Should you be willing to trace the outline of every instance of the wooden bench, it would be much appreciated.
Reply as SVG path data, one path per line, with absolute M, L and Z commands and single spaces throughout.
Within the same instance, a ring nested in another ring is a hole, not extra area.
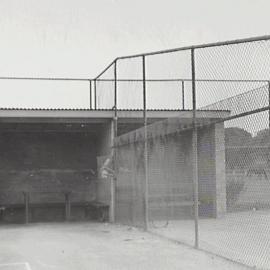
M 24 221 L 27 225 L 31 220 L 31 212 L 39 209 L 58 208 L 63 208 L 65 220 L 68 221 L 71 217 L 71 207 L 83 207 L 85 212 L 85 218 L 90 210 L 96 213 L 92 216 L 97 218 L 100 221 L 104 221 L 108 219 L 109 205 L 97 201 L 83 202 L 71 202 L 71 192 L 68 193 L 63 193 L 65 200 L 64 202 L 59 202 L 31 203 L 30 196 L 31 193 L 23 193 L 24 199 L 24 203 L 20 203 L 12 204 L 13 203 L 5 204 L 0 204 L 0 220 L 3 219 L 4 214 L 6 210 L 20 209 L 24 211 Z

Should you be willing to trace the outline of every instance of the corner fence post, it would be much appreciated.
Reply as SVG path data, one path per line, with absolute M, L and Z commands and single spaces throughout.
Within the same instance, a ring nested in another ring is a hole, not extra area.
M 193 190 L 194 208 L 194 212 L 195 234 L 195 248 L 197 248 L 198 250 L 199 244 L 199 233 L 198 229 L 199 209 L 199 205 L 198 184 L 198 150 L 198 146 L 197 142 L 198 138 L 197 130 L 196 101 L 196 85 L 195 64 L 195 57 L 194 48 L 192 48 L 191 51 L 191 57 L 192 79 L 192 92 L 193 116 L 192 120 L 193 124 L 192 141 L 192 153 L 193 159 L 192 157 L 193 167 Z
M 117 109 L 117 60 L 115 60 L 114 65 L 114 114 L 114 118 L 112 123 L 112 127 L 111 131 L 112 135 L 112 143 L 111 141 L 112 146 L 112 150 L 113 168 L 113 176 L 111 177 L 110 194 L 111 192 L 110 211 L 110 222 L 113 223 L 115 222 L 115 218 L 116 198 L 116 183 L 117 179 L 116 172 L 117 163 L 116 142 L 115 140 L 117 136 L 118 130 L 118 121 L 117 116 L 118 118 Z
M 148 230 L 149 226 L 149 202 L 148 200 L 149 194 L 148 169 L 148 150 L 147 131 L 147 106 L 146 101 L 147 103 L 146 92 L 146 72 L 145 61 L 145 57 L 143 54 L 142 58 L 142 62 L 143 80 L 143 107 L 144 127 L 144 160 L 145 174 L 144 193 L 144 214 L 145 230 Z

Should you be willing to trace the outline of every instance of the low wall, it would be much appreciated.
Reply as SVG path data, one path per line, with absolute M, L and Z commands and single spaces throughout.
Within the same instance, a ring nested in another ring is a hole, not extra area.
M 191 218 L 193 214 L 193 176 L 192 171 L 193 167 L 192 152 L 192 130 L 187 126 L 186 130 L 181 130 L 181 124 L 177 119 L 176 121 L 155 124 L 148 127 L 148 171 L 149 193 L 149 219 L 168 219 Z M 144 129 L 137 130 L 120 136 L 116 139 L 117 150 L 116 215 L 117 221 L 124 223 L 135 225 L 142 225 L 144 218 L 145 167 L 144 166 Z M 205 128 L 198 129 L 198 164 L 199 198 L 200 202 L 199 211 L 201 216 L 214 217 L 222 216 L 226 211 L 225 155 L 224 144 L 224 127 L 222 123 Z

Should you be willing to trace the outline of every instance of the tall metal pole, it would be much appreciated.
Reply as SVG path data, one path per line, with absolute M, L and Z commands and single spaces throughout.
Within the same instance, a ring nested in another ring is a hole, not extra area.
M 89 100 L 90 106 L 90 110 L 92 110 L 92 80 L 89 80 L 89 95 L 90 99 Z
M 114 64 L 114 118 L 112 123 L 113 127 L 112 134 L 112 150 L 113 168 L 114 174 L 112 178 L 111 179 L 111 194 L 110 213 L 110 222 L 114 223 L 115 221 L 115 212 L 116 196 L 115 198 L 116 190 L 116 179 L 117 181 L 116 173 L 116 169 L 117 155 L 116 151 L 117 151 L 115 140 L 117 136 L 118 123 L 117 106 L 117 59 Z
M 97 107 L 97 90 L 96 87 L 97 89 L 96 84 L 96 78 L 94 81 L 94 108 L 96 111 Z
M 185 85 L 183 79 L 181 85 L 182 83 L 182 110 L 185 110 Z
M 196 84 L 195 63 L 195 54 L 194 49 L 191 49 L 191 57 L 192 79 L 192 89 L 193 117 L 193 127 L 192 142 L 193 164 L 193 183 L 194 205 L 194 211 L 195 233 L 195 248 L 199 248 L 199 235 L 198 228 L 199 210 L 198 212 L 199 206 L 198 185 L 198 158 L 197 153 L 198 155 L 197 148 L 197 138 L 196 107 Z
M 145 217 L 144 215 L 145 226 L 145 230 L 148 230 L 149 212 L 149 203 L 148 196 L 149 198 L 148 173 L 148 150 L 147 131 L 147 106 L 146 101 L 147 103 L 146 92 L 146 73 L 145 60 L 145 56 L 142 56 L 142 61 L 143 81 L 143 107 L 144 127 L 144 158 L 145 176 L 144 195 L 144 211 Z
M 117 60 L 115 60 L 114 67 L 114 113 L 115 111 L 114 115 L 114 119 L 116 124 L 115 127 L 115 137 L 117 137 Z

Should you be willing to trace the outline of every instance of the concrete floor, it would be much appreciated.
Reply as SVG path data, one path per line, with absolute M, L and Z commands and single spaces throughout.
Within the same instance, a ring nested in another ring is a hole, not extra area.
M 245 269 L 245 268 L 217 257 L 208 254 L 185 246 L 176 244 L 153 235 L 136 229 L 124 226 L 98 223 L 49 223 L 47 224 L 13 225 L 0 227 L 0 270 L 48 270 L 52 269 L 57 270 L 90 270 L 139 269 L 166 269 L 174 270 L 189 269 L 228 270 Z
M 229 213 L 224 216 L 225 217 L 214 219 L 208 219 L 204 218 L 199 220 L 199 244 L 200 248 L 244 264 L 257 269 L 270 269 L 270 259 L 269 255 L 270 249 L 270 210 L 264 210 Z M 194 221 L 190 220 L 180 220 L 176 221 L 169 221 L 168 226 L 165 221 L 153 222 L 151 224 L 152 226 L 151 231 L 166 238 L 175 240 L 190 245 L 194 245 Z

